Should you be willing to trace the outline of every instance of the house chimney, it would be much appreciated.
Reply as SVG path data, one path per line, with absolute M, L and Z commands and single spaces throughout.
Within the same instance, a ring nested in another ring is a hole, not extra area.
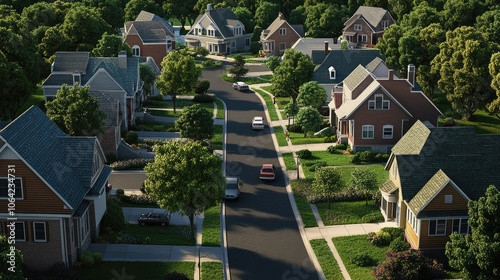
M 388 80 L 393 80 L 394 72 L 394 70 L 392 69 L 388 69 Z
M 415 85 L 415 66 L 413 64 L 409 64 L 408 66 L 407 75 L 407 79 L 408 81 L 411 85 L 413 88 Z
M 325 40 L 324 43 L 324 47 L 325 57 L 327 55 L 329 50 L 328 41 Z
M 212 9 L 212 4 L 210 3 L 208 4 L 207 5 L 206 12 L 213 10 Z
M 278 16 L 280 20 L 284 20 L 285 18 L 284 19 L 284 14 L 281 12 L 279 12 Z
M 125 51 L 123 50 L 119 52 L 118 57 L 118 67 L 124 69 L 128 68 L 127 67 L 127 55 Z

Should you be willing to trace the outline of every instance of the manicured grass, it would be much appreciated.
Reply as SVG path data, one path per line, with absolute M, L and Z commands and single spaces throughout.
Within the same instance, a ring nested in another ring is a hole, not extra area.
M 149 123 L 145 123 L 138 125 L 136 125 L 136 130 L 139 131 L 147 131 L 166 132 L 178 132 L 178 129 L 175 128 L 175 124 L 173 123 L 159 122 L 147 122 Z
M 241 56 L 246 59 L 251 59 L 256 58 L 255 54 L 251 53 L 235 53 L 231 54 L 227 57 L 234 58 L 237 56 Z
M 300 195 L 294 194 L 294 198 L 299 212 L 303 222 L 305 228 L 312 227 L 317 227 L 318 225 L 310 206 L 310 203 L 308 202 L 306 197 Z M 291 181 L 292 187 L 293 190 L 293 185 L 295 181 Z
M 271 121 L 277 121 L 279 120 L 276 109 L 275 108 L 271 96 L 263 91 L 258 89 L 256 89 L 255 92 L 261 96 L 264 100 L 266 104 L 269 115 L 271 119 Z
M 203 226 L 202 233 L 202 246 L 221 246 L 220 218 L 220 204 L 211 208 L 204 212 Z
M 266 82 L 257 77 L 242 77 L 237 81 L 242 81 L 248 84 L 248 85 L 265 83 Z M 233 83 L 236 82 L 235 78 L 231 77 L 226 74 L 222 74 L 222 76 L 221 78 L 225 81 Z
M 304 137 L 304 133 L 302 133 L 290 132 L 290 141 L 291 141 L 293 145 L 312 144 L 320 143 L 324 143 L 324 137 L 318 137 L 310 138 Z M 334 145 L 333 142 L 332 145 Z
M 272 86 L 264 86 L 260 88 L 262 88 L 262 89 L 272 94 Z
M 478 110 L 469 121 L 455 119 L 456 126 L 471 126 L 475 128 L 476 133 L 481 134 L 500 134 L 500 120 L 496 117 L 489 114 L 483 110 Z M 439 118 L 439 126 L 443 126 L 444 122 L 445 122 L 446 118 Z
M 289 145 L 286 139 L 286 137 L 284 133 L 283 128 L 282 126 L 273 126 L 274 133 L 278 142 L 278 144 L 280 147 Z
M 222 263 L 218 262 L 202 262 L 201 267 L 201 275 L 200 279 L 203 280 L 223 280 L 224 278 Z
M 371 275 L 371 271 L 377 264 L 377 262 L 385 260 L 385 256 L 388 246 L 378 247 L 371 245 L 369 241 L 366 240 L 366 235 L 357 235 L 353 236 L 339 237 L 331 238 L 352 280 L 353 279 L 375 279 L 375 277 Z M 350 259 L 354 256 L 361 254 L 362 253 L 367 253 L 373 260 L 373 266 L 365 267 L 360 267 L 352 263 Z
M 262 75 L 259 77 L 266 80 L 270 80 L 271 79 L 273 75 Z
M 286 105 L 290 103 L 293 100 L 289 97 L 276 97 L 276 104 L 277 104 L 279 109 L 282 110 L 284 110 Z M 285 113 L 285 117 L 286 119 L 286 115 Z
M 194 279 L 194 270 L 195 262 L 134 262 L 114 261 L 112 262 L 103 262 L 88 268 L 83 268 L 79 270 L 79 274 L 89 280 L 114 279 L 154 280 L 162 280 L 168 274 L 175 271 L 183 273 L 191 279 Z
M 285 153 L 281 155 L 285 163 L 286 170 L 296 170 L 297 168 L 296 162 L 295 158 L 294 158 L 292 153 Z
M 315 168 L 314 165 L 318 163 L 323 163 L 327 166 L 342 166 L 351 164 L 351 156 L 347 156 L 343 154 L 338 153 L 334 154 L 330 154 L 329 152 L 325 151 L 311 151 L 312 157 L 307 159 L 301 158 L 300 161 L 304 173 L 306 178 L 314 178 L 314 172 Z
M 340 167 L 339 169 L 341 176 L 342 180 L 348 185 L 350 184 L 351 176 L 352 172 L 357 168 L 364 168 L 373 171 L 377 176 L 377 180 L 378 184 L 376 185 L 379 185 L 384 182 L 388 179 L 388 173 L 389 172 L 384 169 L 384 164 L 373 164 L 369 165 L 361 165 L 345 167 Z
M 192 235 L 189 225 L 185 226 L 177 225 L 161 226 L 153 225 L 141 226 L 137 224 L 126 224 L 124 229 L 119 232 L 108 233 L 101 233 L 100 238 L 105 240 L 110 243 L 141 244 L 170 245 L 182 245 L 193 246 L 195 245 L 195 241 Z
M 212 148 L 215 150 L 222 150 L 223 146 L 223 126 L 221 125 L 214 125 L 214 136 L 213 136 L 211 141 L 212 143 Z
M 180 114 L 182 110 L 183 109 L 177 108 L 175 114 L 173 110 L 157 110 L 148 108 L 147 112 L 154 116 L 167 117 L 179 117 Z
M 325 239 L 315 239 L 310 241 L 310 243 L 320 264 L 324 274 L 326 280 L 334 280 L 343 279 L 343 276 L 337 263 Z
M 329 210 L 328 206 L 328 202 L 317 203 L 316 206 L 323 222 L 325 226 L 333 225 L 352 224 L 358 224 L 362 223 L 373 222 L 373 220 L 365 220 L 364 216 L 367 218 L 378 217 L 379 223 L 384 220 L 379 208 L 379 205 L 375 205 L 374 200 L 369 200 L 367 206 L 365 201 L 341 202 L 331 202 Z
M 218 98 L 217 99 L 216 97 L 215 102 L 217 106 L 216 118 L 219 119 L 224 119 L 225 115 L 224 105 L 222 101 Z

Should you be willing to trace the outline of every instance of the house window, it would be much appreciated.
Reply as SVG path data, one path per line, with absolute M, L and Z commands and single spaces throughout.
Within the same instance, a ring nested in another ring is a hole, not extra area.
M 367 42 L 367 35 L 363 34 L 358 34 L 358 42 Z
M 245 46 L 248 46 L 246 47 L 250 46 L 250 38 L 246 38 L 245 41 Z
M 280 35 L 284 36 L 285 34 L 286 36 L 286 29 L 284 28 L 280 28 Z
M 0 199 L 7 199 L 12 197 L 19 200 L 23 199 L 23 195 L 22 182 L 21 178 L 19 177 L 14 178 L 0 177 Z M 8 184 L 14 184 L 14 187 L 11 185 Z
M 391 125 L 384 125 L 383 128 L 383 139 L 392 139 L 393 137 L 393 126 Z
M 445 195 L 445 203 L 453 203 L 453 195 Z
M 236 45 L 235 41 L 232 41 L 231 43 L 231 47 L 234 48 L 236 47 Z
M 15 240 L 18 241 L 22 241 L 22 242 L 26 241 L 25 223 L 23 222 L 15 222 Z
M 452 232 L 456 232 L 465 235 L 469 233 L 469 230 L 468 219 L 454 219 L 453 222 L 453 227 Z
M 389 24 L 388 20 L 384 20 L 383 22 L 382 20 L 382 28 L 385 29 L 389 27 Z
M 132 52 L 133 56 L 140 56 L 140 47 L 136 45 L 135 44 L 132 48 Z
M 233 29 L 233 32 L 234 36 L 241 35 L 242 33 L 242 31 L 240 27 L 237 27 Z
M 215 37 L 215 30 L 209 29 L 207 31 L 207 35 L 213 37 Z
M 362 25 L 360 24 L 354 24 L 354 30 L 357 31 L 361 31 L 362 29 Z
M 171 40 L 167 40 L 167 51 L 170 50 L 172 50 L 172 41 Z
M 371 110 L 388 110 L 389 108 L 389 100 L 384 100 L 383 95 L 381 94 L 376 94 L 374 100 L 369 100 L 368 103 L 368 109 Z
M 374 137 L 374 126 L 372 125 L 363 125 L 362 128 L 362 139 L 373 139 Z
M 286 48 L 286 44 L 282 42 L 281 42 L 279 46 L 280 53 L 284 53 L 284 52 Z
M 329 73 L 330 79 L 336 79 L 336 71 L 334 67 L 332 66 L 330 66 L 328 70 L 329 70 Z
M 37 242 L 47 242 L 46 229 L 46 223 L 42 222 L 33 222 L 33 227 L 34 241 Z
M 429 231 L 428 235 L 431 236 L 441 236 L 446 234 L 446 220 L 442 219 L 444 220 L 430 220 L 429 223 Z

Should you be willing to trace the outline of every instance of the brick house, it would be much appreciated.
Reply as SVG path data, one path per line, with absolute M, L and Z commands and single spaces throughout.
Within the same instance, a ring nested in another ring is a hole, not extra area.
M 288 23 L 284 17 L 284 15 L 280 12 L 277 18 L 264 30 L 262 30 L 260 37 L 260 42 L 265 55 L 273 55 L 280 56 L 284 54 L 285 50 L 292 47 L 297 41 L 299 39 L 304 37 L 304 30 L 303 25 L 292 25 Z
M 473 127 L 435 127 L 427 123 L 417 121 L 392 149 L 392 152 L 385 168 L 389 173 L 389 179 L 379 187 L 382 195 L 381 206 L 381 211 L 387 221 L 394 221 L 405 230 L 406 239 L 414 249 L 443 252 L 452 232 L 466 234 L 470 232 L 468 224 L 468 201 L 477 200 L 484 195 L 489 185 L 500 186 L 500 177 L 494 170 L 500 169 L 500 135 L 483 134 L 477 135 Z
M 92 239 L 99 234 L 100 222 L 106 210 L 106 185 L 112 169 L 105 165 L 105 157 L 97 137 L 73 137 L 65 135 L 38 107 L 34 105 L 0 131 L 0 168 L 6 171 L 0 177 L 0 235 L 10 234 L 7 227 L 7 218 L 15 217 L 15 247 L 24 253 L 24 263 L 29 267 L 35 269 L 47 269 L 58 263 L 64 263 L 67 267 L 71 267 L 82 251 L 86 250 Z M 6 175 L 9 167 L 15 169 L 15 216 L 9 216 L 7 212 L 8 206 L 7 194 L 8 188 Z
M 250 50 L 252 33 L 247 33 L 243 24 L 238 19 L 230 8 L 213 9 L 211 4 L 207 4 L 207 8 L 205 13 L 198 16 L 194 23 L 191 27 L 190 31 L 186 34 L 185 39 L 186 46 L 192 48 L 202 47 L 208 50 L 212 54 L 229 54 L 233 52 L 246 51 Z
M 382 8 L 374 7 L 360 6 L 351 18 L 350 18 L 345 22 L 342 37 L 343 39 L 348 41 L 350 47 L 376 45 L 378 41 L 378 39 L 382 37 L 386 28 L 395 23 L 395 21 L 387 10 Z
M 148 57 L 153 57 L 156 63 L 160 64 L 165 56 L 173 49 L 175 49 L 175 35 L 174 30 L 171 24 L 162 18 L 154 14 L 142 10 L 135 21 L 129 21 L 124 24 L 124 40 L 131 48 L 134 56 Z
M 417 120 L 429 122 L 437 127 L 438 119 L 442 114 L 438 108 L 417 87 L 415 80 L 415 65 L 409 65 L 407 79 L 400 79 L 395 76 L 392 70 L 387 68 L 380 59 L 376 59 L 365 67 L 360 65 L 343 81 L 342 86 L 337 87 L 334 91 L 333 98 L 329 105 L 332 113 L 331 123 L 336 129 L 339 142 L 348 144 L 354 152 L 362 150 L 368 150 L 381 153 L 389 153 L 392 148 Z

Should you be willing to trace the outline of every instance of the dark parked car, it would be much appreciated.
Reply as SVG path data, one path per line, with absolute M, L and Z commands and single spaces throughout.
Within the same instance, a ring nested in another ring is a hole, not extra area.
M 170 215 L 168 212 L 160 213 L 153 213 L 149 212 L 151 213 L 144 213 L 140 215 L 138 219 L 138 223 L 141 225 L 152 224 L 164 226 L 169 225 L 170 221 Z

